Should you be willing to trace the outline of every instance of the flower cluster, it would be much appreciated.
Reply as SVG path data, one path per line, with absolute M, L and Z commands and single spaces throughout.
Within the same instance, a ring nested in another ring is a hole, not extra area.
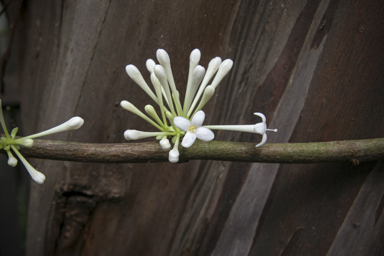
M 145 111 L 152 119 L 136 108 L 134 105 L 127 101 L 122 101 L 121 106 L 125 109 L 139 116 L 154 126 L 159 132 L 145 132 L 134 130 L 128 130 L 124 133 L 124 137 L 128 140 L 133 140 L 155 136 L 160 140 L 160 144 L 163 149 L 167 149 L 171 148 L 171 144 L 167 138 L 172 138 L 174 145 L 169 154 L 169 158 L 170 162 L 178 162 L 179 158 L 178 146 L 180 142 L 180 138 L 184 136 L 182 146 L 187 147 L 191 146 L 197 137 L 208 142 L 214 138 L 214 134 L 207 128 L 200 127 L 203 123 L 205 114 L 201 110 L 208 101 L 213 95 L 216 88 L 220 82 L 229 71 L 233 65 L 233 61 L 229 59 L 223 61 L 218 57 L 211 60 L 206 71 L 199 63 L 201 54 L 198 49 L 193 50 L 190 56 L 190 66 L 186 92 L 182 106 L 180 96 L 173 77 L 169 55 L 164 49 L 157 50 L 157 59 L 160 64 L 156 64 L 154 60 L 148 59 L 146 64 L 154 90 L 151 90 L 138 69 L 133 65 L 126 65 L 126 73 L 150 96 L 159 107 L 161 115 L 159 116 L 152 105 L 145 105 Z M 214 78 L 210 85 L 207 84 Z
M 131 64 L 126 66 L 126 72 L 153 100 L 158 106 L 160 110 L 159 116 L 154 107 L 148 104 L 144 108 L 147 115 L 142 112 L 131 103 L 125 100 L 121 101 L 120 105 L 125 109 L 137 115 L 155 127 L 159 131 L 151 132 L 146 132 L 130 129 L 125 131 L 124 136 L 126 140 L 136 140 L 155 136 L 159 141 L 161 148 L 167 150 L 171 148 L 170 138 L 174 146 L 169 152 L 169 161 L 175 163 L 179 161 L 179 145 L 182 137 L 181 145 L 186 148 L 191 147 L 197 138 L 206 142 L 213 140 L 215 136 L 211 130 L 224 130 L 257 133 L 263 136 L 261 142 L 256 147 L 263 145 L 267 139 L 266 131 L 273 131 L 277 133 L 277 129 L 267 129 L 265 115 L 255 112 L 254 114 L 262 118 L 262 122 L 251 125 L 214 125 L 202 126 L 205 118 L 205 114 L 202 109 L 212 96 L 219 84 L 233 66 L 233 61 L 229 59 L 223 60 L 219 57 L 215 57 L 209 62 L 207 70 L 199 64 L 201 53 L 199 49 L 193 50 L 190 55 L 189 73 L 185 96 L 182 104 L 172 73 L 170 58 L 165 50 L 159 49 L 156 54 L 159 65 L 152 59 L 147 59 L 146 66 L 150 74 L 150 79 L 154 89 L 150 88 L 137 68 Z M 8 156 L 8 165 L 15 167 L 19 161 L 12 155 L 12 150 L 22 162 L 35 182 L 42 184 L 46 177 L 30 165 L 19 151 L 20 146 L 32 147 L 34 138 L 60 132 L 79 129 L 85 121 L 79 117 L 74 117 L 62 124 L 46 131 L 20 138 L 15 138 L 19 128 L 14 128 L 9 135 L 5 122 L 0 101 L 0 120 L 5 136 L 0 137 L 0 149 L 4 149 Z
M 3 129 L 5 136 L 0 137 L 0 149 L 4 149 L 8 156 L 8 165 L 15 167 L 19 161 L 12 155 L 11 149 L 18 157 L 22 162 L 34 181 L 41 184 L 45 181 L 45 175 L 37 170 L 29 164 L 29 162 L 23 157 L 19 151 L 21 145 L 27 147 L 33 147 L 33 138 L 35 138 L 65 131 L 74 130 L 78 129 L 83 125 L 84 121 L 81 117 L 73 117 L 66 122 L 60 125 L 45 131 L 25 137 L 15 139 L 18 131 L 17 127 L 12 130 L 10 135 L 8 132 L 2 111 L 1 100 L 0 101 L 0 122 Z
M 170 137 L 172 139 L 173 147 L 169 152 L 169 161 L 175 163 L 179 161 L 179 153 L 178 148 L 180 143 L 180 139 L 183 137 L 181 144 L 183 147 L 188 148 L 195 142 L 196 138 L 205 141 L 210 141 L 214 139 L 214 134 L 210 129 L 223 130 L 227 130 L 257 133 L 263 136 L 262 142 L 256 145 L 256 147 L 263 145 L 267 140 L 266 131 L 278 131 L 276 130 L 267 129 L 265 117 L 262 113 L 254 113 L 262 118 L 262 122 L 255 125 L 220 125 L 202 126 L 206 114 L 201 110 L 213 95 L 218 85 L 232 67 L 233 61 L 229 59 L 223 60 L 219 57 L 215 57 L 209 62 L 207 70 L 199 64 L 201 53 L 199 49 L 193 50 L 190 55 L 189 73 L 185 96 L 183 104 L 180 99 L 180 95 L 175 84 L 172 72 L 170 59 L 168 53 L 162 49 L 158 49 L 156 56 L 159 64 L 156 64 L 154 60 L 148 59 L 146 64 L 154 90 L 152 90 L 146 82 L 138 69 L 132 64 L 126 66 L 126 71 L 130 78 L 144 90 L 153 100 L 158 106 L 160 110 L 160 116 L 152 105 L 146 105 L 144 109 L 150 117 L 142 112 L 131 103 L 125 100 L 121 101 L 121 106 L 125 109 L 137 115 L 145 120 L 155 127 L 159 131 L 155 132 L 147 132 L 135 130 L 126 130 L 124 134 L 125 139 L 130 140 L 134 140 L 151 137 L 156 137 L 160 142 L 161 149 L 171 149 Z

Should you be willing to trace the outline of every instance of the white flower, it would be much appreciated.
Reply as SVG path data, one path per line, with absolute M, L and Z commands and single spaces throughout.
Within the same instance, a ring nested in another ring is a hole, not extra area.
M 183 117 L 177 116 L 179 117 L 175 117 L 173 121 L 176 127 L 181 130 L 185 132 L 186 132 L 181 145 L 186 148 L 189 148 L 195 142 L 196 138 L 197 138 L 204 141 L 210 141 L 214 139 L 214 133 L 209 129 L 205 127 L 201 127 L 201 126 L 204 121 L 205 117 L 205 113 L 201 110 L 200 109 L 193 117 L 191 121 Z
M 279 130 L 275 129 L 267 129 L 266 120 L 265 116 L 262 113 L 256 112 L 253 114 L 259 116 L 262 118 L 262 122 L 260 123 L 256 123 L 253 127 L 254 132 L 259 134 L 262 135 L 262 141 L 254 147 L 258 147 L 264 145 L 267 140 L 266 130 L 267 131 L 271 131 L 276 132 Z
M 216 125 L 204 126 L 207 128 L 217 130 L 226 130 L 243 132 L 256 133 L 262 135 L 262 140 L 258 145 L 257 143 L 256 147 L 259 147 L 263 145 L 267 141 L 267 137 L 266 132 L 268 131 L 272 131 L 276 132 L 279 130 L 275 129 L 267 129 L 266 120 L 265 116 L 261 113 L 255 111 L 254 115 L 260 116 L 262 120 L 262 122 L 261 123 L 257 123 L 254 125 Z

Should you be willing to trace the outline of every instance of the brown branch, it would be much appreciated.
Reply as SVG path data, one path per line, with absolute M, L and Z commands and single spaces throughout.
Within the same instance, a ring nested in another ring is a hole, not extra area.
M 325 142 L 309 143 L 298 143 L 266 144 L 259 148 L 255 148 L 255 143 L 248 143 L 215 141 L 207 142 L 197 141 L 190 149 L 180 148 L 180 162 L 197 159 L 246 162 L 285 163 L 308 163 L 331 162 L 351 162 L 354 164 L 361 162 L 384 159 L 384 138 L 376 139 Z M 66 142 L 46 140 L 34 140 L 34 146 L 31 148 L 22 147 L 20 151 L 26 157 L 84 162 L 109 163 L 161 162 L 168 161 L 168 150 L 162 150 L 157 142 L 130 143 L 108 144 L 84 143 Z

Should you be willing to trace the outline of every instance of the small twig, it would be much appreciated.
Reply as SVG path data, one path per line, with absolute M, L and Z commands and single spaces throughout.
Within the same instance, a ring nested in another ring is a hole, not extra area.
M 376 139 L 308 143 L 298 143 L 266 144 L 256 149 L 254 143 L 247 143 L 216 141 L 206 142 L 198 141 L 189 149 L 180 148 L 180 162 L 197 159 L 245 162 L 286 163 L 308 163 L 331 162 L 350 162 L 356 165 L 360 162 L 372 161 L 382 159 L 384 159 L 384 138 Z M 105 144 L 65 142 L 35 139 L 33 147 L 29 148 L 22 147 L 20 151 L 25 157 L 84 162 L 109 163 L 161 162 L 168 161 L 168 150 L 162 150 L 158 142 L 128 143 Z

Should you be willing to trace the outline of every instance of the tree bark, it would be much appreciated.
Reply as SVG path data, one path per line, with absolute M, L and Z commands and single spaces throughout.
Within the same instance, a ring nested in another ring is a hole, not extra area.
M 85 118 L 85 124 L 80 130 L 47 137 L 51 139 L 93 143 L 122 143 L 125 129 L 151 130 L 142 120 L 118 106 L 121 100 L 128 100 L 141 109 L 152 100 L 123 72 L 126 64 L 135 64 L 149 81 L 145 66 L 146 59 L 155 57 L 156 48 L 164 48 L 169 53 L 176 82 L 182 98 L 186 85 L 189 53 L 196 47 L 202 51 L 201 65 L 206 67 L 210 59 L 216 56 L 234 59 L 234 65 L 230 73 L 219 86 L 209 104 L 204 109 L 206 116 L 205 124 L 251 124 L 254 111 L 266 114 L 269 127 L 279 128 L 279 133 L 269 135 L 268 143 L 313 142 L 382 138 L 384 129 L 383 72 L 384 5 L 382 1 L 297 0 L 291 1 L 201 1 L 105 1 L 19 1 L 9 3 L 7 13 L 15 31 L 13 45 L 16 55 L 24 129 L 27 135 L 52 127 L 76 115 Z M 32 184 L 29 210 L 27 255 L 329 255 L 381 255 L 384 249 L 382 239 L 384 230 L 383 203 L 384 169 L 381 161 L 369 162 L 354 166 L 347 163 L 325 164 L 288 164 L 244 163 L 204 160 L 174 165 L 167 163 L 127 164 L 98 164 L 37 160 L 32 163 L 47 176 L 44 185 Z M 217 140 L 255 142 L 254 135 L 218 131 Z

